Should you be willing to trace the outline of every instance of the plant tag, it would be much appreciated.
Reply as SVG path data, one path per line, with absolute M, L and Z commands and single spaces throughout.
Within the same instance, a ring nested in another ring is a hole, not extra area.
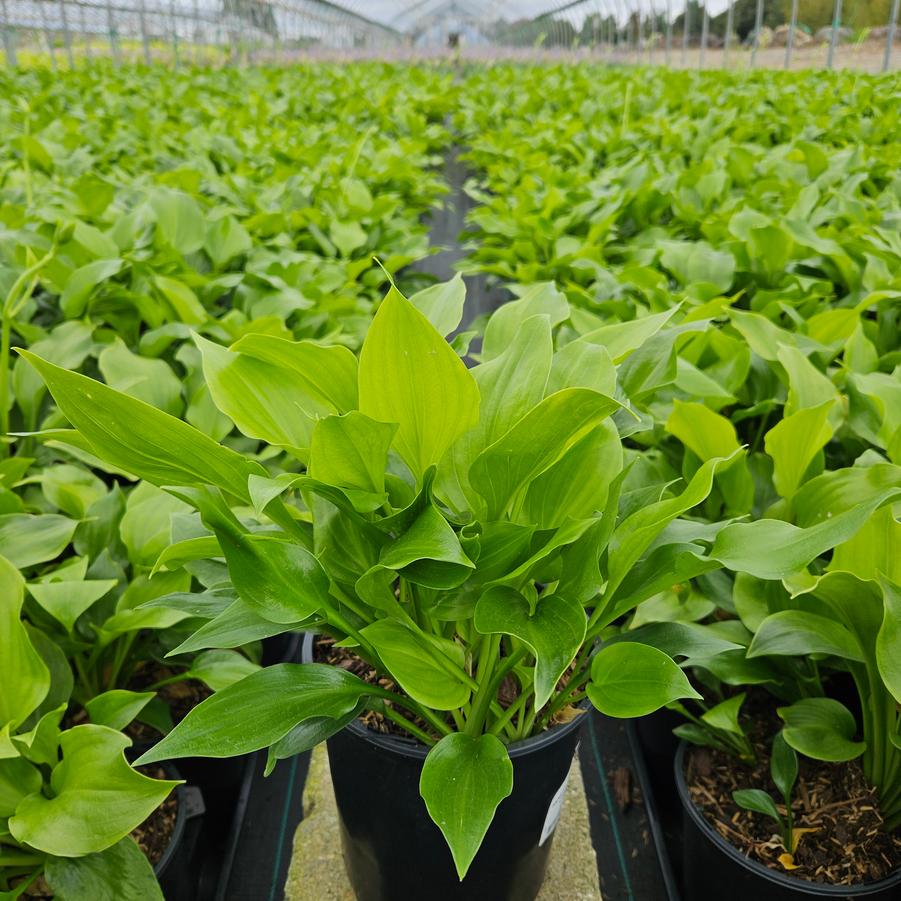
M 552 835 L 559 821 L 564 803 L 569 774 L 568 773 L 566 778 L 554 795 L 550 803 L 544 823 L 539 843 L 541 847 Z

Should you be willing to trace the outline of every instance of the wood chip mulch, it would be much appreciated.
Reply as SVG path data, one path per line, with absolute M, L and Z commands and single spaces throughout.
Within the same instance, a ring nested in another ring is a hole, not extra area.
M 795 827 L 816 830 L 803 835 L 794 855 L 795 869 L 789 873 L 794 877 L 816 883 L 838 885 L 856 885 L 886 878 L 901 866 L 901 831 L 885 832 L 876 792 L 867 782 L 858 761 L 832 764 L 800 757 L 800 773 L 792 803 Z M 769 741 L 759 738 L 754 743 L 758 763 L 749 767 L 724 752 L 705 748 L 694 748 L 689 751 L 686 773 L 690 794 L 696 806 L 722 837 L 752 859 L 782 873 L 787 872 L 778 859 L 784 852 L 775 822 L 768 817 L 741 809 L 732 799 L 732 791 L 756 787 L 770 792 L 784 814 L 784 804 L 770 777 Z

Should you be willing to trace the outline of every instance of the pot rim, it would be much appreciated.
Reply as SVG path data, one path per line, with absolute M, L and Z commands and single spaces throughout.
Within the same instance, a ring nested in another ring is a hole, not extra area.
M 348 731 L 357 737 L 383 749 L 403 756 L 417 758 L 424 760 L 430 749 L 414 739 L 374 732 L 356 718 L 345 726 L 343 731 Z M 557 725 L 540 734 L 513 743 L 507 746 L 508 755 L 511 759 L 538 751 L 564 737 L 581 726 L 589 712 L 589 702 L 585 699 L 576 704 L 584 711 L 568 723 Z M 302 661 L 311 662 L 313 658 L 313 643 L 316 635 L 310 631 L 303 634 L 302 649 Z
M 865 898 L 901 884 L 901 866 L 886 878 L 876 881 L 847 886 L 815 883 L 783 875 L 759 862 L 746 857 L 741 851 L 721 836 L 706 819 L 691 799 L 685 775 L 685 757 L 690 744 L 681 739 L 676 753 L 674 763 L 674 772 L 677 791 L 683 810 L 688 813 L 694 823 L 719 851 L 760 878 L 800 893 L 812 896 L 845 898 L 852 897 Z
M 425 760 L 430 749 L 414 739 L 410 738 L 375 732 L 367 727 L 358 719 L 354 719 L 344 727 L 344 731 L 348 731 L 357 737 L 385 750 L 403 756 Z M 583 712 L 567 723 L 557 725 L 540 734 L 518 741 L 506 746 L 510 759 L 537 752 L 563 738 L 580 727 L 589 713 L 587 706 L 582 708 Z M 583 706 L 584 701 L 577 706 Z
M 187 787 L 185 782 L 182 782 L 173 789 L 177 802 L 175 823 L 168 842 L 160 858 L 153 867 L 154 874 L 159 879 L 167 869 L 180 844 L 183 839 L 188 817 L 187 812 Z M 165 761 L 162 765 L 166 772 L 167 779 L 179 779 L 183 778 L 175 766 Z

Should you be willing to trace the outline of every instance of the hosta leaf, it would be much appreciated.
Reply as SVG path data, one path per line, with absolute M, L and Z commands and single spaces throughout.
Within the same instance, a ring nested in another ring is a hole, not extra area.
M 454 642 L 423 633 L 418 633 L 401 621 L 393 619 L 381 619 L 365 627 L 361 633 L 374 647 L 392 676 L 409 696 L 435 710 L 452 710 L 463 706 L 470 698 L 470 689 L 464 677 L 463 664 L 463 648 Z M 455 669 L 460 675 L 454 675 Z
M 470 467 L 469 478 L 471 485 L 487 502 L 487 519 L 499 520 L 506 511 L 520 502 L 524 491 L 536 478 L 551 467 L 579 439 L 621 405 L 615 400 L 588 389 L 574 388 L 559 391 L 539 403 L 503 436 L 479 455 Z
M 508 586 L 497 586 L 488 590 L 477 603 L 473 622 L 478 632 L 510 635 L 524 642 L 532 651 L 536 659 L 534 682 L 534 708 L 541 709 L 549 699 L 559 680 L 573 660 L 584 642 L 587 622 L 585 611 L 580 603 L 559 595 L 541 596 L 532 612 L 526 598 Z
M 778 713 L 785 723 L 782 734 L 787 744 L 798 752 L 814 759 L 835 762 L 842 762 L 857 758 L 866 750 L 866 744 L 853 740 L 857 729 L 854 717 L 844 705 L 830 698 L 805 698 L 788 707 L 779 708 Z
M 60 735 L 62 761 L 54 767 L 50 780 L 53 796 L 49 798 L 37 792 L 24 799 L 9 822 L 10 832 L 16 840 L 54 856 L 75 857 L 104 850 L 117 842 L 143 821 L 168 795 L 177 782 L 151 779 L 133 770 L 124 759 L 123 750 L 132 743 L 125 735 L 103 726 L 84 725 L 75 727 Z
M 77 858 L 49 857 L 45 866 L 44 876 L 57 897 L 66 901 L 165 901 L 162 892 L 152 867 L 147 857 L 129 835 L 105 850 Z
M 634 717 L 646 715 L 679 698 L 702 698 L 691 686 L 683 671 L 667 654 L 647 645 L 625 641 L 603 647 L 592 659 L 591 680 L 587 687 L 588 697 L 596 708 L 607 715 L 617 717 Z
M 231 495 L 247 500 L 247 478 L 252 473 L 264 474 L 261 466 L 220 445 L 187 424 L 141 401 L 114 390 L 101 383 L 53 365 L 29 352 L 20 349 L 20 354 L 30 362 L 44 379 L 64 415 L 88 441 L 98 456 L 156 485 L 214 484 Z
M 114 689 L 95 696 L 84 705 L 92 724 L 106 726 L 115 730 L 122 730 L 131 723 L 155 696 L 155 692 L 137 692 L 119 689 Z
M 360 356 L 359 388 L 361 412 L 378 421 L 399 424 L 393 445 L 419 481 L 429 466 L 438 464 L 453 442 L 479 421 L 479 390 L 473 377 L 442 336 L 412 304 L 392 289 L 380 306 L 367 333 Z
M 457 273 L 450 281 L 435 285 L 411 295 L 409 300 L 431 323 L 442 336 L 447 336 L 458 327 L 463 316 L 466 288 L 461 275 Z
M 444 737 L 430 752 L 423 767 L 420 783 L 420 791 L 432 819 L 441 830 L 450 848 L 458 876 L 462 880 L 474 858 L 501 802 L 513 791 L 513 768 L 504 745 L 493 735 L 470 736 L 458 732 Z
M 876 641 L 876 657 L 880 674 L 887 688 L 897 702 L 901 704 L 901 588 L 895 583 L 882 577 L 881 582 L 884 601 L 884 611 L 882 623 Z
M 362 680 L 340 668 L 312 663 L 308 664 L 279 664 L 262 669 L 225 688 L 199 704 L 163 739 L 138 760 L 139 764 L 189 756 L 228 757 L 249 753 L 277 742 L 299 723 L 318 717 L 339 718 L 355 707 L 370 689 Z
M 784 610 L 770 615 L 759 624 L 747 653 L 748 658 L 768 655 L 785 656 L 796 656 L 812 654 L 827 654 L 860 662 L 865 660 L 864 652 L 854 634 L 834 619 L 801 610 Z
M 0 682 L 4 687 L 0 695 L 0 723 L 15 727 L 25 720 L 44 699 L 50 688 L 50 671 L 32 644 L 20 617 L 20 613 L 24 599 L 24 581 L 16 568 L 4 557 L 0 556 Z

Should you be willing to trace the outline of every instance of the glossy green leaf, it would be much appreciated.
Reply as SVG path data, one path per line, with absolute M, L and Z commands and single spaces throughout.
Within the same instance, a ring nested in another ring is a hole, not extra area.
M 584 642 L 587 622 L 584 608 L 578 602 L 556 594 L 540 596 L 533 611 L 527 599 L 517 591 L 507 586 L 495 586 L 483 594 L 476 605 L 473 623 L 481 634 L 506 634 L 523 641 L 531 650 L 536 659 L 534 680 L 535 708 L 540 710 L 549 699 L 560 679 L 575 657 Z
M 214 484 L 231 495 L 246 499 L 248 475 L 262 471 L 259 465 L 220 445 L 190 426 L 137 399 L 130 397 L 82 375 L 59 368 L 26 351 L 19 351 L 43 377 L 61 410 L 73 425 L 89 442 L 98 456 L 156 485 L 173 485 Z
M 779 708 L 778 713 L 785 723 L 782 734 L 787 744 L 798 752 L 814 759 L 835 762 L 843 762 L 859 757 L 866 748 L 866 744 L 853 740 L 857 729 L 854 717 L 846 707 L 837 701 L 827 698 L 805 698 L 788 707 Z
M 417 632 L 403 622 L 393 619 L 380 619 L 365 627 L 361 633 L 376 650 L 392 676 L 410 697 L 435 710 L 450 710 L 460 708 L 469 700 L 471 692 L 463 671 L 464 655 L 462 646 L 452 641 Z
M 643 716 L 681 698 L 701 698 L 691 686 L 685 674 L 667 654 L 647 645 L 624 641 L 604 647 L 593 656 L 591 670 L 591 679 L 586 690 L 593 705 L 605 715 L 621 718 Z
M 378 421 L 399 424 L 393 445 L 417 478 L 421 479 L 426 469 L 439 462 L 455 440 L 478 422 L 479 408 L 479 391 L 475 380 L 442 336 L 416 308 L 393 289 L 382 303 L 367 333 L 360 356 L 359 388 L 361 412 Z
M 827 654 L 860 662 L 865 660 L 864 652 L 853 633 L 835 620 L 802 610 L 784 610 L 768 616 L 758 627 L 748 651 L 748 658 L 767 655 L 792 656 L 812 654 Z
M 24 581 L 15 567 L 4 557 L 0 556 L 0 682 L 5 688 L 0 694 L 0 723 L 15 727 L 24 721 L 44 699 L 50 689 L 50 672 L 39 654 L 35 649 L 20 618 L 20 614 L 24 599 Z
M 201 681 L 214 691 L 220 691 L 261 669 L 260 665 L 253 662 L 237 651 L 224 649 L 206 650 L 197 655 L 192 662 L 190 668 L 184 673 L 185 677 Z
M 68 545 L 78 525 L 77 521 L 55 514 L 46 514 L 40 515 L 21 513 L 0 515 L 0 547 L 4 556 L 16 567 L 21 569 L 55 559 Z
M 790 803 L 793 788 L 798 776 L 799 764 L 796 752 L 785 740 L 781 732 L 773 738 L 771 760 L 771 773 L 774 783 L 786 800 Z
M 829 414 L 834 405 L 834 401 L 828 401 L 815 407 L 805 407 L 779 421 L 765 436 L 765 449 L 774 462 L 773 480 L 779 494 L 784 497 L 791 497 L 800 485 L 807 470 L 816 455 L 832 437 L 833 429 L 829 422 Z
M 28 593 L 69 632 L 73 630 L 77 618 L 118 584 L 116 579 L 108 580 L 63 581 L 55 582 L 33 583 L 28 585 Z
M 897 702 L 901 704 L 901 587 L 885 578 L 880 579 L 884 601 L 884 610 L 882 622 L 877 636 L 875 650 L 879 672 L 887 688 Z
M 410 296 L 409 302 L 425 316 L 442 336 L 447 336 L 458 327 L 462 319 L 466 294 L 466 287 L 461 276 L 458 272 L 451 280 L 429 287 Z
M 443 738 L 429 753 L 424 764 L 420 781 L 420 791 L 432 819 L 442 832 L 450 848 L 458 876 L 462 880 L 466 874 L 494 817 L 497 807 L 513 790 L 513 768 L 504 745 L 493 735 L 472 736 L 455 732 Z
M 115 730 L 122 730 L 132 722 L 155 696 L 155 692 L 137 692 L 121 689 L 114 689 L 95 696 L 84 705 L 92 724 L 106 726 Z
M 758 789 L 743 789 L 732 792 L 733 801 L 741 808 L 768 816 L 780 823 L 782 822 L 782 818 L 772 797 L 765 791 Z
M 577 441 L 620 406 L 617 401 L 589 389 L 571 388 L 555 393 L 538 404 L 504 435 L 481 453 L 472 464 L 469 473 L 469 480 L 473 487 L 487 502 L 487 516 L 489 520 L 500 519 L 512 506 L 515 519 L 515 507 L 522 502 L 524 492 L 535 479 L 550 468 Z
M 124 759 L 123 750 L 132 743 L 127 737 L 105 726 L 81 725 L 62 733 L 60 741 L 63 760 L 54 767 L 50 780 L 53 796 L 48 798 L 39 792 L 30 795 L 21 802 L 9 823 L 9 829 L 15 839 L 47 853 L 62 857 L 75 857 L 104 850 L 117 842 L 143 821 L 168 795 L 177 782 L 151 779 L 133 770 Z
M 221 690 L 199 704 L 166 736 L 136 762 L 142 764 L 188 756 L 227 757 L 238 756 L 266 747 L 282 738 L 297 724 L 315 717 L 337 718 L 349 712 L 369 691 L 369 687 L 357 677 L 337 667 L 312 664 L 279 664 L 264 668 Z
M 231 351 L 264 362 L 277 369 L 291 371 L 290 380 L 297 390 L 302 391 L 306 398 L 302 408 L 326 409 L 343 414 L 357 408 L 358 363 L 353 353 L 345 347 L 338 345 L 327 346 L 310 341 L 290 341 L 283 338 L 262 334 L 247 334 L 230 347 Z
M 57 897 L 63 901 L 165 901 L 153 869 L 147 857 L 129 835 L 105 850 L 79 857 L 49 857 L 45 866 L 44 876 Z
M 385 503 L 385 474 L 389 449 L 397 427 L 393 424 L 377 422 L 355 410 L 340 416 L 329 416 L 319 420 L 313 429 L 308 470 L 311 477 L 327 484 L 341 488 L 361 512 L 370 512 Z
M 898 493 L 894 490 L 889 490 L 813 526 L 801 528 L 780 520 L 764 519 L 755 522 L 730 524 L 717 535 L 711 554 L 729 569 L 749 573 L 763 579 L 778 579 L 786 577 L 801 570 L 822 553 L 849 538 L 863 525 L 875 509 Z

